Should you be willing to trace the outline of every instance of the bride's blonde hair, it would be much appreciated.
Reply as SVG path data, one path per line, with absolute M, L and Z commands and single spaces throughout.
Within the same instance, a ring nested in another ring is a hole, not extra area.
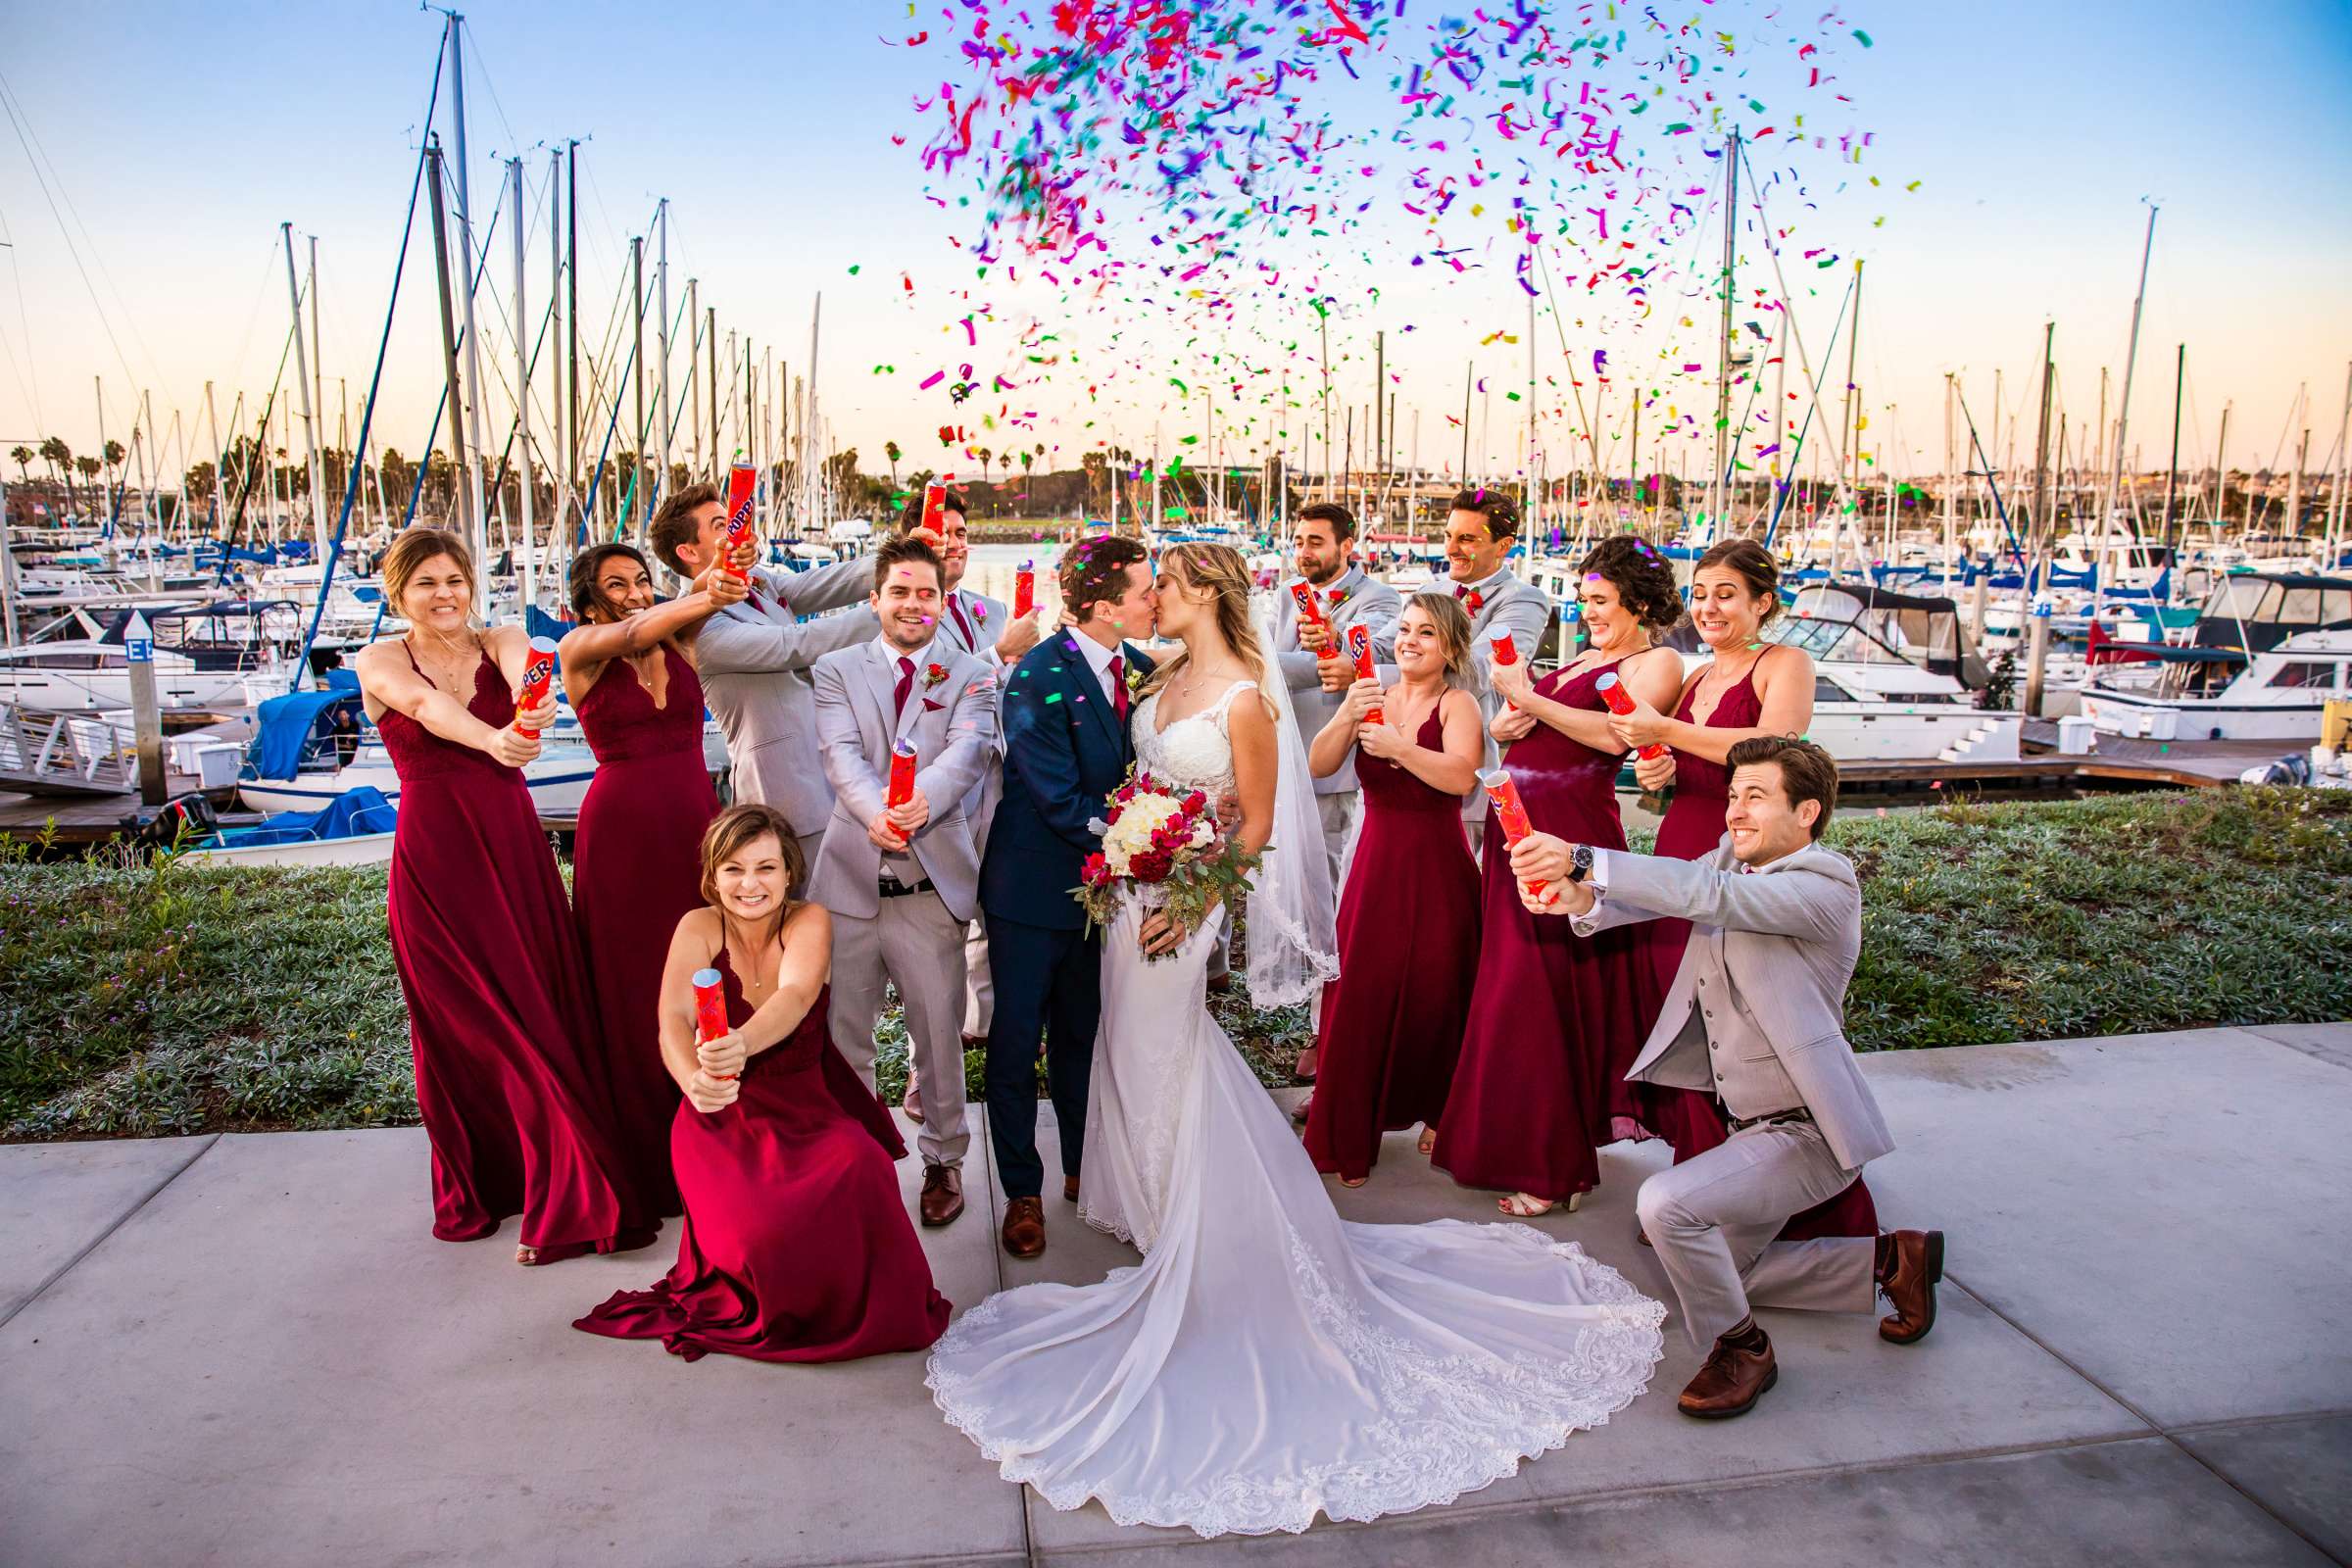
M 1160 569 L 1175 576 L 1185 588 L 1207 588 L 1215 596 L 1211 606 L 1218 634 L 1243 660 L 1256 682 L 1259 700 L 1270 719 L 1280 716 L 1269 691 L 1272 675 L 1250 607 L 1251 578 L 1244 558 L 1230 546 L 1206 541 L 1188 541 L 1169 546 L 1159 557 Z M 1156 663 L 1143 690 L 1146 696 L 1160 689 L 1185 665 L 1190 653 L 1180 652 Z

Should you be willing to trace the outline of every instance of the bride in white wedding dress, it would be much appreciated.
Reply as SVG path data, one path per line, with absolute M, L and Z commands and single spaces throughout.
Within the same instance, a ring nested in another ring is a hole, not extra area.
M 1189 1527 L 1202 1535 L 1305 1530 L 1318 1514 L 1354 1521 L 1454 1500 L 1606 1419 L 1642 1393 L 1662 1351 L 1663 1307 L 1580 1249 L 1522 1224 L 1366 1225 L 1342 1221 L 1286 1118 L 1206 1009 L 1204 971 L 1222 910 L 1188 934 L 1129 903 L 1105 935 L 1081 1214 L 1138 1247 L 1144 1260 L 1086 1287 L 1036 1283 L 986 1298 L 951 1325 L 930 1355 L 926 1380 L 948 1420 L 1059 1510 L 1099 1500 L 1118 1523 Z M 1222 545 L 1182 544 L 1161 556 L 1160 635 L 1183 640 L 1132 715 L 1139 771 L 1239 803 L 1241 842 L 1268 848 L 1250 898 L 1249 980 L 1258 1006 L 1299 1003 L 1333 971 L 1332 906 L 1302 753 L 1249 611 L 1244 562 Z

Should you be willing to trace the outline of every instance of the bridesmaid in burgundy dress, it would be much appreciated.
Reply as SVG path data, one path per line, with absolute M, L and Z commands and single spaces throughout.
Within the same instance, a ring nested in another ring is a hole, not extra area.
M 1811 720 L 1815 693 L 1812 661 L 1800 648 L 1758 641 L 1763 624 L 1780 611 L 1776 563 L 1759 544 L 1745 539 L 1721 542 L 1702 556 L 1694 570 L 1690 601 L 1694 626 L 1715 657 L 1688 680 L 1672 719 L 1645 704 L 1611 727 L 1628 746 L 1662 744 L 1671 747 L 1668 757 L 1635 766 L 1643 789 L 1675 788 L 1659 829 L 1655 853 L 1689 860 L 1712 853 L 1724 835 L 1729 780 L 1726 759 L 1736 743 L 1759 735 L 1803 735 Z M 1674 1148 L 1678 1163 L 1722 1142 L 1727 1133 L 1715 1099 L 1700 1091 L 1642 1085 L 1646 1122 Z M 1791 1218 L 1781 1235 L 1786 1240 L 1877 1234 L 1875 1203 L 1859 1176 L 1843 1194 Z M 1686 920 L 1647 921 L 1661 994 L 1679 964 L 1690 928 Z
M 937 1293 L 892 1164 L 905 1151 L 886 1110 L 831 1044 L 826 1024 L 831 920 L 824 908 L 788 898 L 805 871 L 790 824 L 771 807 L 742 804 L 720 814 L 702 843 L 702 884 L 710 903 L 681 919 L 668 953 L 660 1021 L 662 1055 L 684 1096 L 675 1112 L 670 1150 L 686 1214 L 676 1265 L 649 1290 L 618 1292 L 573 1326 L 614 1338 L 657 1339 L 687 1360 L 717 1351 L 769 1361 L 828 1361 L 928 1348 L 946 1327 L 952 1305 Z M 692 976 L 708 966 L 721 974 L 731 1033 L 698 1047 Z
M 518 770 L 540 753 L 535 729 L 554 719 L 553 698 L 518 715 L 514 697 L 528 653 L 520 627 L 472 628 L 473 567 L 463 543 L 445 530 L 412 527 L 398 537 L 382 563 L 384 592 L 411 626 L 406 637 L 372 643 L 355 661 L 363 695 L 402 781 L 388 898 L 388 926 L 410 1017 L 420 1111 L 431 1148 L 435 1237 L 458 1242 L 491 1235 L 505 1216 L 521 1213 L 517 1261 L 528 1264 L 650 1244 L 658 1228 L 621 1156 L 592 1005 L 558 870 Z
M 681 598 L 659 603 L 644 557 L 629 545 L 607 542 L 576 555 L 569 573 L 568 599 L 581 623 L 561 641 L 564 688 L 599 763 L 579 810 L 574 848 L 573 907 L 602 1028 L 624 1154 L 647 1203 L 663 1216 L 680 1212 L 668 1149 L 678 1091 L 662 1061 L 658 1031 L 662 956 L 681 917 L 705 905 L 698 873 L 703 833 L 719 808 L 703 752 L 704 700 L 692 654 L 696 635 L 711 613 L 746 597 L 746 585 L 717 567 Z
M 1624 1079 L 1663 1000 L 1639 926 L 1581 940 L 1525 911 L 1504 855 L 1490 852 L 1482 872 L 1484 920 L 1475 986 L 1458 1064 L 1432 1158 L 1463 1185 L 1505 1190 L 1497 1206 L 1516 1218 L 1538 1216 L 1564 1202 L 1572 1209 L 1599 1178 L 1595 1149 L 1639 1131 L 1640 1102 Z M 1671 570 L 1655 550 L 1628 534 L 1603 540 L 1582 564 L 1581 607 L 1592 646 L 1551 675 L 1531 684 L 1525 662 L 1494 666 L 1495 690 L 1510 703 L 1491 724 L 1535 829 L 1608 849 L 1626 845 L 1613 788 L 1624 749 L 1610 730 L 1596 680 L 1612 671 L 1631 691 L 1652 702 L 1669 700 L 1680 686 L 1680 656 L 1652 639 L 1681 616 L 1683 604 Z M 1490 808 L 1487 843 L 1505 843 Z
M 1398 684 L 1383 692 L 1376 681 L 1359 681 L 1314 741 L 1308 763 L 1319 778 L 1351 761 L 1362 787 L 1363 816 L 1336 921 L 1342 978 L 1326 985 L 1316 1045 L 1320 1073 L 1306 1120 L 1305 1146 L 1318 1168 L 1353 1188 L 1368 1179 L 1384 1133 L 1423 1124 L 1426 1154 L 1445 1107 L 1478 962 L 1479 878 L 1461 824 L 1461 800 L 1474 789 L 1484 747 L 1477 700 L 1452 685 L 1468 668 L 1471 632 L 1467 613 L 1450 595 L 1419 594 L 1406 601 L 1396 628 Z M 1363 722 L 1373 706 L 1382 708 L 1383 723 Z

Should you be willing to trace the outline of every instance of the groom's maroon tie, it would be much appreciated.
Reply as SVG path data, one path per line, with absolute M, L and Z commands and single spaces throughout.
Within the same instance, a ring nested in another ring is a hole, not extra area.
M 1129 696 L 1124 678 L 1124 666 L 1122 658 L 1114 656 L 1107 666 L 1112 685 L 1114 706 L 1117 718 L 1122 727 L 1127 723 L 1130 710 Z
M 897 660 L 901 672 L 894 688 L 894 720 L 901 714 L 910 692 L 914 674 L 914 664 L 909 657 L 902 656 Z

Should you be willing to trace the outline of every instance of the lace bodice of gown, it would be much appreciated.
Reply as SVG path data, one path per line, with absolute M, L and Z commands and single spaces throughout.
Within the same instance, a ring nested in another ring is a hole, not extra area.
M 1170 722 L 1163 733 L 1157 723 L 1158 691 L 1147 697 L 1134 712 L 1134 741 L 1139 770 L 1164 783 L 1206 792 L 1215 801 L 1232 795 L 1236 786 L 1229 727 L 1230 707 L 1241 693 L 1257 691 L 1256 681 L 1239 680 L 1228 686 L 1215 703 L 1199 713 Z

